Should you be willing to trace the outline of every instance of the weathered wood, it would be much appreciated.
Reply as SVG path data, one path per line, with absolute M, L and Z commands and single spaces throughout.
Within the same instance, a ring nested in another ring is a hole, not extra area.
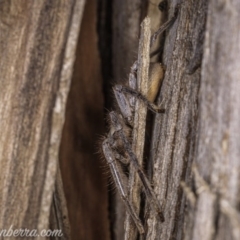
M 141 25 L 141 32 L 139 44 L 138 57 L 137 86 L 138 86 L 137 90 L 146 96 L 148 92 L 149 84 L 149 68 L 150 58 L 149 60 L 150 52 L 150 18 L 145 18 Z M 136 102 L 134 118 L 134 124 L 132 144 L 132 148 L 138 160 L 139 165 L 142 166 L 143 164 L 144 150 L 145 136 L 147 113 L 147 108 L 146 104 L 142 102 L 137 99 Z M 135 169 L 133 165 L 130 165 L 129 176 L 129 198 L 139 216 L 140 211 L 141 191 L 141 182 Z M 125 240 L 130 239 L 135 239 L 137 236 L 137 230 L 132 221 L 130 214 L 127 213 L 125 224 Z
M 211 190 L 218 198 L 219 209 L 216 216 L 212 221 L 215 233 L 214 238 L 219 240 L 228 239 L 240 239 L 239 210 L 240 194 L 239 196 L 240 176 L 240 137 L 239 130 L 240 116 L 239 112 L 240 102 L 240 97 L 239 93 L 240 89 L 239 79 L 240 73 L 239 63 L 240 59 L 240 40 L 239 36 L 240 28 L 239 22 L 240 16 L 240 3 L 236 0 L 229 2 L 219 1 L 210 1 L 209 5 L 208 18 L 205 38 L 201 88 L 200 93 L 200 102 L 199 135 L 196 156 L 196 160 L 199 171 L 209 185 Z M 232 222 L 237 221 L 231 209 L 234 209 L 238 216 L 238 227 Z M 194 226 L 194 228 L 205 229 L 204 222 Z M 225 205 L 229 205 L 228 210 L 222 210 Z M 197 212 L 195 218 L 198 219 L 201 215 Z M 201 203 L 197 203 L 199 207 L 203 207 Z M 201 214 L 208 215 L 207 211 Z M 223 201 L 229 204 L 223 205 Z M 211 200 L 205 199 L 206 203 Z
M 148 232 L 147 239 L 183 239 L 185 201 L 185 197 L 182 193 L 182 189 L 180 185 L 181 179 L 188 182 L 191 162 L 194 149 L 197 122 L 198 104 L 198 95 L 200 84 L 200 62 L 196 61 L 195 65 L 191 65 L 194 60 L 198 52 L 201 56 L 201 46 L 203 43 L 203 39 L 206 11 L 206 0 L 202 1 L 185 1 L 180 4 L 178 17 L 172 27 L 167 31 L 163 57 L 163 62 L 166 67 L 165 75 L 158 102 L 163 104 L 165 110 L 165 114 L 157 115 L 154 122 L 153 139 L 150 159 L 152 163 L 153 181 L 154 188 L 164 209 L 165 221 L 164 223 L 159 222 L 155 217 L 150 215 L 148 222 Z M 169 17 L 173 12 L 175 4 L 170 3 Z M 192 75 L 188 75 L 191 71 Z
M 61 72 L 61 76 L 59 89 L 56 102 L 61 102 L 62 108 L 60 112 L 61 120 L 61 126 L 56 124 L 57 128 L 56 131 L 62 131 L 63 125 L 63 120 L 65 120 L 65 115 L 66 103 L 69 90 L 70 86 L 70 81 L 68 81 L 72 78 L 73 70 L 73 64 L 74 66 L 78 37 L 79 35 L 82 18 L 84 8 L 85 0 L 75 1 L 71 18 L 70 27 L 67 40 L 65 52 L 63 58 L 63 66 Z M 50 225 L 52 229 L 61 229 L 64 236 L 60 239 L 66 239 L 66 240 L 71 238 L 70 233 L 70 226 L 66 201 L 63 186 L 61 174 L 58 163 L 56 176 L 55 189 L 52 204 L 52 215 L 50 219 Z
M 76 23 L 76 7 L 79 11 L 84 1 L 79 0 L 73 1 L 11 1 L 0 1 L 0 49 L 1 53 L 0 70 L 0 132 L 0 165 L 2 170 L 0 178 L 0 229 L 7 229 L 12 225 L 14 229 L 24 228 L 41 230 L 49 228 L 49 221 L 50 209 L 54 189 L 56 172 L 58 164 L 58 155 L 65 110 L 66 100 L 69 88 L 73 64 L 75 56 L 76 39 L 79 29 L 81 17 L 81 11 L 79 12 Z

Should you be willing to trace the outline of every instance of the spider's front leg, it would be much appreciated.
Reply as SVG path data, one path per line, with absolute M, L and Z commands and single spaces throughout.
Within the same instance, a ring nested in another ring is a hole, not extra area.
M 137 66 L 137 62 L 135 62 L 132 67 L 129 76 L 129 86 L 117 85 L 113 86 L 113 91 L 119 107 L 121 113 L 126 121 L 132 126 L 135 106 L 135 100 L 136 98 L 144 102 L 148 108 L 152 111 L 156 113 L 163 113 L 164 109 L 154 104 L 154 101 L 157 95 L 160 88 L 161 83 L 164 76 L 164 71 L 163 66 L 159 63 L 151 63 L 149 69 L 149 86 L 147 96 L 142 95 L 141 93 L 136 90 L 137 81 L 136 76 Z
M 141 235 L 142 234 L 144 233 L 144 228 L 141 221 L 135 211 L 128 197 L 127 190 L 127 180 L 125 180 L 126 177 L 123 172 L 122 169 L 117 160 L 118 157 L 116 157 L 118 154 L 114 149 L 113 147 L 115 143 L 114 136 L 115 132 L 110 132 L 108 136 L 102 143 L 102 148 L 105 158 L 106 159 L 110 169 L 113 178 L 116 186 L 121 197 L 124 203 L 136 225 Z

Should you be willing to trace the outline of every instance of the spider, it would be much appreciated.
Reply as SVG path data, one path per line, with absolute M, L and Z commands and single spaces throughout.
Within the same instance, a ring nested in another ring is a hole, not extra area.
M 164 217 L 162 208 L 150 183 L 138 162 L 138 160 L 132 149 L 131 140 L 131 134 L 134 127 L 133 121 L 135 105 L 137 100 L 143 101 L 152 112 L 159 113 L 165 112 L 153 103 L 157 94 L 164 75 L 164 69 L 160 63 L 150 63 L 149 71 L 150 87 L 147 96 L 143 96 L 140 92 L 136 91 L 138 63 L 137 61 L 132 65 L 129 77 L 129 86 L 117 85 L 113 86 L 113 92 L 120 111 L 112 111 L 109 113 L 110 125 L 110 129 L 106 137 L 102 143 L 102 148 L 104 156 L 108 164 L 114 181 L 124 203 L 136 226 L 140 234 L 144 234 L 144 227 L 133 206 L 129 199 L 127 190 L 128 188 L 126 176 L 123 172 L 121 164 L 128 164 L 131 162 L 139 177 L 142 183 L 144 191 L 150 206 L 157 214 L 161 222 L 164 222 Z M 158 35 L 168 28 L 175 21 L 178 11 L 178 5 L 175 10 L 174 15 L 170 20 L 163 24 L 159 30 L 152 35 L 150 42 L 150 47 L 153 45 Z

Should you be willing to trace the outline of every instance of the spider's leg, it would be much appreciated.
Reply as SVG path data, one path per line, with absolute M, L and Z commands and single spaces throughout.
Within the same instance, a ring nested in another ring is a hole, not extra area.
M 113 91 L 118 105 L 121 113 L 128 123 L 131 125 L 133 124 L 133 118 L 135 107 L 136 98 L 134 95 L 130 95 L 128 96 L 123 92 L 119 91 L 117 85 L 113 87 Z M 133 89 L 137 89 L 137 77 L 138 63 L 139 62 L 135 61 L 131 68 L 128 81 L 129 87 L 129 88 Z
M 122 95 L 125 96 L 124 93 L 127 93 L 131 95 L 137 97 L 135 98 L 139 99 L 145 103 L 152 112 L 157 113 L 164 113 L 165 111 L 166 110 L 162 109 L 153 103 L 151 102 L 144 96 L 139 92 L 129 87 L 120 85 L 115 85 L 114 89 L 115 90 L 113 91 L 118 93 L 118 95 Z
M 136 156 L 132 150 L 131 144 L 130 143 L 124 133 L 122 129 L 123 129 L 121 121 L 118 115 L 114 112 L 110 112 L 110 116 L 111 122 L 115 129 L 118 133 L 123 143 L 124 147 L 126 150 L 130 160 L 137 172 L 142 182 L 146 196 L 149 202 L 152 209 L 157 212 L 157 213 L 159 217 L 162 222 L 164 221 L 164 217 L 162 209 L 156 196 L 154 192 L 148 179 L 141 168 L 136 157 Z
M 117 85 L 113 87 L 113 93 L 114 91 L 115 98 L 119 107 L 120 111 L 122 115 L 126 120 L 129 124 L 132 124 L 133 120 L 133 108 L 130 104 L 130 102 L 128 96 L 121 91 L 117 90 L 119 89 L 116 87 L 120 85 Z
M 177 17 L 180 6 L 180 4 L 176 4 L 178 5 L 176 6 L 172 17 L 159 28 L 151 37 L 150 44 L 150 49 L 155 42 L 157 38 L 157 36 L 161 34 L 172 25 L 175 21 Z
M 122 199 L 126 207 L 137 227 L 141 235 L 142 234 L 144 233 L 144 228 L 141 221 L 137 215 L 130 201 L 129 200 L 127 193 L 127 184 L 123 182 L 124 176 L 123 178 L 124 175 L 121 168 L 117 162 L 109 142 L 107 137 L 103 142 L 102 145 L 103 152 L 108 164 L 117 188 Z
M 156 97 L 160 87 L 164 74 L 164 70 L 162 65 L 158 63 L 151 63 L 149 69 L 149 87 L 148 92 L 146 97 L 144 96 L 139 92 L 135 90 L 137 86 L 134 86 L 134 83 L 136 83 L 136 78 L 134 72 L 136 67 L 136 63 L 135 63 L 132 68 L 129 77 L 129 83 L 133 83 L 128 87 L 129 86 L 115 85 L 113 88 L 114 94 L 121 112 L 121 113 L 126 120 L 131 124 L 132 124 L 133 120 L 133 113 L 135 105 L 135 100 L 136 98 L 142 101 L 147 105 L 150 110 L 156 113 L 161 113 L 165 111 L 153 103 Z

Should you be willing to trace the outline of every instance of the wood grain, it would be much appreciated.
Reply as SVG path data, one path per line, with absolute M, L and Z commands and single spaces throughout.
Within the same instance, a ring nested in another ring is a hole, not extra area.
M 14 229 L 24 228 L 41 230 L 49 228 L 49 219 L 58 162 L 58 153 L 64 119 L 65 106 L 71 78 L 72 66 L 75 56 L 76 39 L 79 29 L 81 17 L 77 18 L 78 22 L 73 19 L 75 6 L 82 6 L 83 1 L 20 1 L 0 1 L 0 49 L 1 53 L 0 70 L 0 112 L 1 116 L 0 123 L 0 164 L 2 171 L 0 178 L 0 204 L 1 208 L 0 215 L 0 229 L 7 229 L 12 225 Z M 75 27 L 75 34 L 71 29 Z

